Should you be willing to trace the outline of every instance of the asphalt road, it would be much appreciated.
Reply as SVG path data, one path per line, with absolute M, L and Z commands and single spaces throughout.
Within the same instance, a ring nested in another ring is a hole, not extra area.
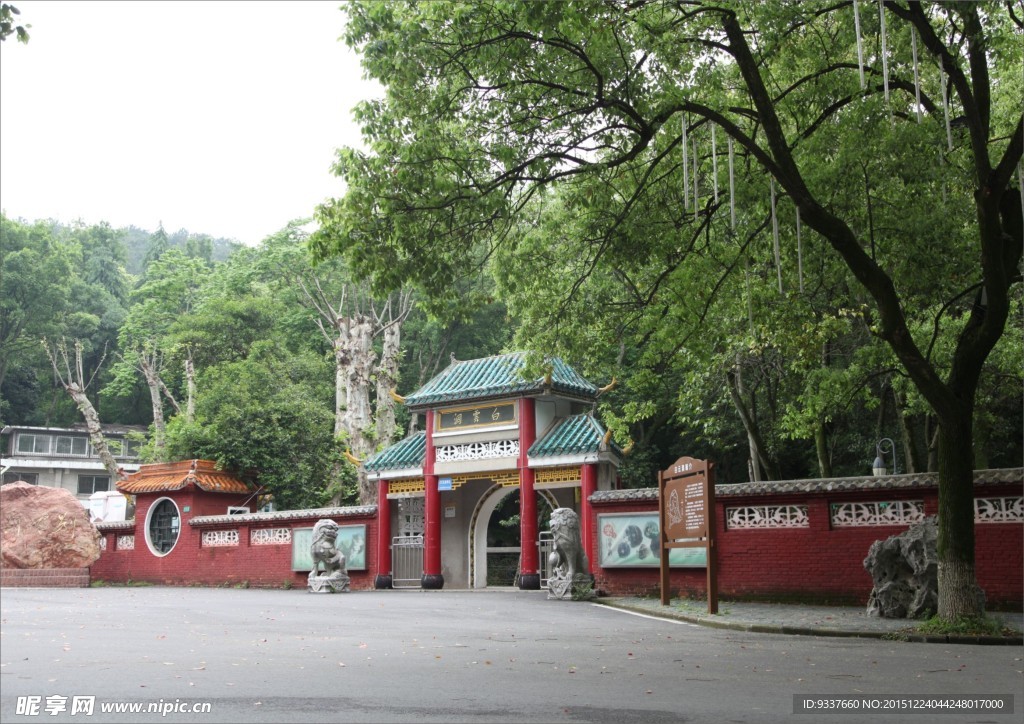
M 1023 661 L 1021 647 L 921 644 L 879 640 L 806 637 L 726 631 L 635 615 L 593 604 L 546 600 L 544 592 L 386 591 L 314 596 L 303 591 L 159 588 L 4 589 L 0 595 L 0 722 L 62 721 L 81 722 L 486 722 L 800 722 L 1021 722 Z M 933 709 L 894 713 L 864 708 L 911 700 L 972 701 L 994 696 L 1004 697 L 1003 711 Z M 794 713 L 794 697 L 851 707 L 834 712 Z M 101 707 L 120 703 L 153 705 L 169 713 L 103 713 Z M 92 714 L 71 712 L 76 697 L 94 698 Z M 209 704 L 209 712 L 192 713 L 192 704 Z M 46 705 L 61 706 L 67 709 L 50 715 Z

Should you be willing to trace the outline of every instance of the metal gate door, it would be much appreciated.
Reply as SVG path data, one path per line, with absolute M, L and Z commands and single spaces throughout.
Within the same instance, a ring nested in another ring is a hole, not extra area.
M 423 555 L 424 547 L 422 534 L 413 536 L 397 536 L 392 539 L 392 566 L 393 572 L 392 585 L 396 588 L 420 588 L 423 571 Z
M 538 558 L 541 588 L 546 588 L 551 574 L 550 554 L 554 551 L 554 539 L 552 531 L 540 531 L 538 542 Z

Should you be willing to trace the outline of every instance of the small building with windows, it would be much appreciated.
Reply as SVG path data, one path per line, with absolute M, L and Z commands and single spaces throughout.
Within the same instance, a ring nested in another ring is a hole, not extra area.
M 115 490 L 116 480 L 112 480 L 91 443 L 85 425 L 66 428 L 22 426 L 5 426 L 0 433 L 6 442 L 0 462 L 3 484 L 19 480 L 35 485 L 63 488 L 73 492 L 87 507 L 92 494 Z M 138 470 L 140 442 L 130 437 L 132 433 L 147 433 L 144 426 L 104 425 L 102 431 L 108 446 L 119 466 L 127 474 Z

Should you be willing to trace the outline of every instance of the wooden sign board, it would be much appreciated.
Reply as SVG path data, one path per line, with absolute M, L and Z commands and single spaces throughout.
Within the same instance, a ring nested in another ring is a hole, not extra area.
M 707 480 L 703 476 L 669 481 L 665 483 L 666 517 L 666 538 L 672 540 L 707 537 L 709 511 L 707 507 Z
M 673 548 L 706 547 L 707 573 L 708 613 L 717 613 L 717 570 L 714 545 L 715 532 L 714 479 L 714 463 L 683 456 L 667 469 L 659 474 L 659 509 L 662 549 L 667 553 L 661 556 L 661 605 L 668 605 L 670 599 L 667 551 Z

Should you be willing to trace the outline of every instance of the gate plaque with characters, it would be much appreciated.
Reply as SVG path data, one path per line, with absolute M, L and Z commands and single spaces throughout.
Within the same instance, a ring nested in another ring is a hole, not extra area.
M 682 457 L 666 470 L 659 473 L 659 508 L 661 535 L 660 543 L 665 554 L 660 556 L 660 571 L 661 605 L 669 605 L 670 598 L 668 549 L 702 547 L 706 549 L 708 612 L 714 614 L 718 612 L 717 571 L 714 543 L 715 516 L 714 497 L 714 464 L 704 460 Z

